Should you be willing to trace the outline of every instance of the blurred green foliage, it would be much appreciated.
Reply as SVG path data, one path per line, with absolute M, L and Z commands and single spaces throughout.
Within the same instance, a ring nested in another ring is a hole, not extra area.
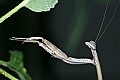
M 2 65 L 6 67 L 7 67 L 13 71 L 17 73 L 21 80 L 32 80 L 30 76 L 28 75 L 25 67 L 24 68 L 23 57 L 23 53 L 19 51 L 10 51 L 11 55 L 10 57 L 10 61 L 9 62 L 1 61 L 0 59 L 0 65 Z

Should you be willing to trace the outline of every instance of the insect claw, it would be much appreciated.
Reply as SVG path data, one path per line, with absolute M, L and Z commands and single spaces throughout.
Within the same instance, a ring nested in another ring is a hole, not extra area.
M 28 41 L 24 40 L 22 43 L 22 45 L 26 42 Z
M 27 42 L 34 42 L 32 39 L 28 38 L 25 40 L 23 40 L 22 45 Z
M 30 42 L 39 40 L 43 40 L 43 38 L 41 37 L 33 37 L 27 38 L 23 38 L 11 37 L 13 38 L 9 38 L 9 40 L 22 41 L 24 42 L 22 44 L 26 42 Z
M 13 37 L 8 39 L 11 40 L 22 41 L 26 40 L 28 38 L 21 38 Z

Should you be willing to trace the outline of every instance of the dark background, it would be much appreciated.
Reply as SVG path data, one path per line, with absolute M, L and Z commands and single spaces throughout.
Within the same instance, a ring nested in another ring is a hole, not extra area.
M 38 44 L 26 43 L 23 45 L 19 42 L 14 41 L 10 41 L 9 38 L 14 36 L 17 37 L 32 37 L 39 36 L 44 38 L 48 40 L 54 44 L 63 51 L 69 56 L 81 58 L 92 58 L 92 56 L 90 50 L 84 43 L 86 41 L 95 40 L 97 34 L 100 27 L 103 16 L 104 13 L 107 0 L 59 0 L 59 2 L 54 9 L 50 9 L 52 10 L 48 12 L 37 13 L 33 12 L 26 8 L 23 8 L 6 20 L 1 24 L 0 25 L 0 59 L 6 61 L 8 61 L 10 56 L 9 51 L 10 50 L 19 50 L 23 52 L 24 54 L 24 62 L 29 74 L 30 74 L 33 80 L 97 80 L 97 76 L 95 66 L 91 65 L 92 64 L 82 65 L 70 65 L 65 63 L 58 59 L 54 58 L 42 48 L 37 45 Z M 120 30 L 120 26 L 119 28 L 120 22 L 120 7 L 119 7 L 109 27 L 103 36 L 99 41 L 97 44 L 97 49 L 103 73 L 103 76 L 104 80 L 120 80 L 120 47 L 120 36 L 119 38 Z M 19 4 L 22 0 L 0 0 L 0 16 L 2 16 Z M 110 0 L 110 1 L 104 27 L 106 26 L 114 11 L 118 2 L 118 0 Z M 7 78 L 6 78 L 1 75 L 0 76 L 0 80 L 7 80 Z

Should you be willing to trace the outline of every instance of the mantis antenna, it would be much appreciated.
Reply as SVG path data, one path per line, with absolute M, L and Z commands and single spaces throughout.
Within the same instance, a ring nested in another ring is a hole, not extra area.
M 95 41 L 97 43 L 103 35 L 108 28 L 116 13 L 119 6 L 120 0 L 118 0 L 117 6 L 116 7 L 111 18 L 110 19 L 107 25 L 103 31 L 102 33 L 101 31 L 103 27 L 104 22 L 106 17 L 107 9 L 108 11 L 109 0 L 107 2 L 107 3 L 104 14 L 101 25 L 96 38 Z M 101 35 L 100 36 L 100 34 L 101 34 Z

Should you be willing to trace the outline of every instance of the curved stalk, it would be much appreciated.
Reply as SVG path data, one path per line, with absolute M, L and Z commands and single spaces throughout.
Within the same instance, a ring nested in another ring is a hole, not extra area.
M 19 80 L 13 76 L 12 75 L 8 73 L 4 70 L 1 68 L 0 69 L 0 73 L 6 77 L 11 80 Z
M 21 8 L 25 6 L 29 1 L 30 0 L 25 0 L 23 1 L 17 6 L 10 11 L 6 14 L 0 18 L 0 23 L 1 23 L 6 19 L 10 17 L 10 16 L 16 12 Z

